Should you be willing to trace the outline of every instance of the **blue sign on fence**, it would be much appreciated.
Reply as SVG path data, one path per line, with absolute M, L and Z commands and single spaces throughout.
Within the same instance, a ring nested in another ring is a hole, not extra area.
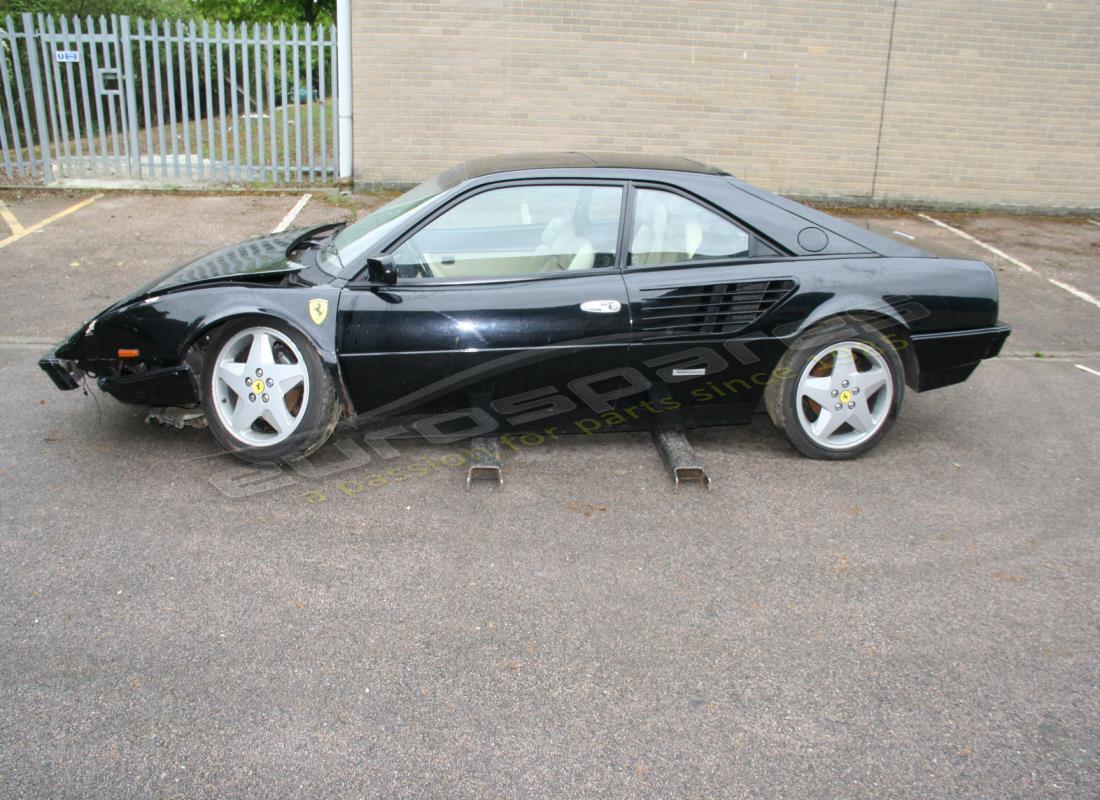
M 59 50 L 55 52 L 55 57 L 58 62 L 78 62 L 80 59 L 80 52 L 76 50 Z

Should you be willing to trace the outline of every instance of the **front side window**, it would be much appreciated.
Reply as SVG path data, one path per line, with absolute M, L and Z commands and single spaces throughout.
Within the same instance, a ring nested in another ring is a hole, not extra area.
M 623 188 L 615 186 L 529 185 L 491 189 L 469 197 L 439 216 L 403 243 L 393 254 L 399 278 L 480 278 L 574 271 L 614 266 Z
M 629 257 L 630 266 L 650 266 L 713 259 L 749 257 L 751 244 L 750 235 L 733 223 L 693 201 L 674 193 L 652 189 L 638 189 L 636 193 L 634 220 Z
M 337 277 L 345 267 L 372 253 L 389 234 L 399 229 L 418 207 L 461 182 L 463 173 L 460 168 L 453 168 L 413 188 L 345 228 L 326 243 L 322 249 L 319 264 L 323 271 Z

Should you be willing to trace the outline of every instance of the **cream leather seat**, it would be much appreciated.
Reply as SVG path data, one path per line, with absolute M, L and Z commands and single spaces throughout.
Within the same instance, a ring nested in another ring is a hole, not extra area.
M 702 227 L 696 219 L 680 215 L 671 215 L 665 205 L 655 197 L 647 196 L 644 204 L 637 209 L 639 224 L 631 248 L 631 265 L 642 266 L 676 263 L 691 260 L 696 255 L 703 239 Z
M 636 214 L 640 224 L 632 242 L 630 251 L 632 265 L 645 266 L 662 263 L 662 257 L 669 216 L 667 210 L 662 203 L 652 196 L 646 196 L 646 203 L 640 204 Z
M 675 217 L 670 227 L 677 235 L 669 236 L 670 242 L 670 250 L 675 252 L 677 260 L 690 260 L 694 258 L 702 242 L 703 232 L 700 223 L 695 219 L 683 217 Z
M 664 237 L 662 251 L 653 255 L 653 263 L 664 264 L 675 264 L 693 260 L 703 239 L 703 231 L 698 221 L 690 218 L 674 215 L 669 218 Z
M 590 241 L 576 235 L 573 224 L 560 216 L 551 220 L 546 226 L 542 235 L 542 242 L 536 250 L 532 262 L 531 272 L 548 272 L 564 270 L 592 269 L 595 259 L 595 249 Z

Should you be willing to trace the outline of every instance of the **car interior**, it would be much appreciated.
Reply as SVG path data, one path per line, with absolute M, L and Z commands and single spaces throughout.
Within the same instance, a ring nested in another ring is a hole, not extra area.
M 586 270 L 614 265 L 622 195 L 621 187 L 542 185 L 493 189 L 470 197 L 429 223 L 393 253 L 399 278 L 433 277 L 448 278 L 487 277 Z M 678 194 L 654 189 L 638 189 L 629 257 L 629 266 L 651 266 L 714 258 L 748 256 L 750 235 L 721 216 Z
M 750 242 L 748 234 L 727 220 L 680 195 L 654 189 L 639 189 L 636 194 L 633 235 L 629 255 L 629 266 L 651 266 L 714 258 L 748 256 Z
M 600 186 L 553 186 L 504 187 L 475 195 L 429 223 L 396 250 L 394 256 L 399 277 L 482 277 L 582 270 L 614 265 L 622 196 L 622 187 Z

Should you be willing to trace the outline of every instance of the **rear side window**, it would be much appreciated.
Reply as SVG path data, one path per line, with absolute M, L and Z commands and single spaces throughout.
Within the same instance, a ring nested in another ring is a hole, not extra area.
M 695 202 L 675 193 L 653 189 L 641 188 L 636 191 L 633 228 L 628 262 L 630 266 L 649 266 L 731 258 L 743 258 L 759 254 L 751 235 L 725 218 Z

